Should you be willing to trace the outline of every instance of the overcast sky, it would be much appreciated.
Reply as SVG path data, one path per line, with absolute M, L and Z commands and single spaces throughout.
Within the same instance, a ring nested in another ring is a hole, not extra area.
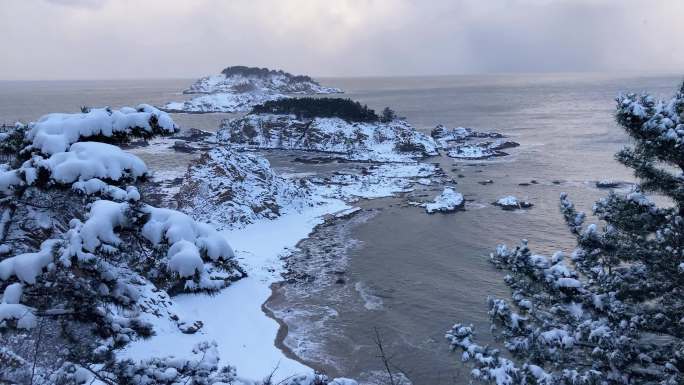
M 229 65 L 265 66 L 313 76 L 421 75 L 470 73 L 611 71 L 638 72 L 682 72 L 684 68 L 684 22 L 684 0 L 0 0 L 0 79 L 101 79 L 124 78 L 192 78 L 217 72 Z

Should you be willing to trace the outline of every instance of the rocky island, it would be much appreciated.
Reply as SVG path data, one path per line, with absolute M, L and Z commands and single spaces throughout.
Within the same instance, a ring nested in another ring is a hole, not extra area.
M 205 113 L 220 112 L 246 112 L 253 106 L 268 101 L 286 98 L 292 95 L 313 94 L 329 94 L 342 93 L 340 89 L 323 86 L 309 76 L 303 75 L 295 75 L 279 70 L 272 70 L 265 68 L 238 66 L 232 66 L 224 69 L 220 74 L 200 78 L 188 88 L 183 91 L 184 94 L 199 95 L 182 102 L 169 102 L 162 109 L 171 112 Z
M 440 149 L 447 151 L 447 156 L 458 159 L 473 160 L 478 160 L 509 155 L 502 150 L 518 147 L 520 143 L 506 140 L 504 135 L 494 132 L 485 132 L 477 131 L 471 128 L 458 127 L 452 128 L 447 127 L 439 125 L 430 132 Z
M 394 119 L 382 119 L 372 110 L 348 99 L 330 98 L 293 98 L 269 102 L 254 107 L 250 114 L 240 119 L 225 121 L 217 134 L 218 140 L 223 143 L 258 149 L 278 149 L 312 151 L 327 153 L 342 159 L 351 160 L 394 162 L 410 161 L 427 156 L 438 155 L 437 145 L 432 138 L 416 130 L 406 120 Z

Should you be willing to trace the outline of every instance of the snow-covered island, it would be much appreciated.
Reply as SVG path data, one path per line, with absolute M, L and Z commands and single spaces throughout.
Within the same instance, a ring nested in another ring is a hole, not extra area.
M 187 94 L 201 94 L 186 101 L 167 103 L 162 109 L 171 112 L 205 113 L 218 112 L 245 112 L 255 105 L 270 101 L 289 97 L 293 95 L 332 94 L 343 92 L 339 89 L 323 86 L 309 76 L 303 75 L 295 75 L 279 70 L 272 70 L 265 68 L 238 66 L 226 67 L 220 74 L 200 78 L 182 93 Z
M 251 148 L 314 151 L 328 153 L 343 159 L 388 162 L 405 162 L 428 156 L 438 155 L 437 145 L 432 138 L 418 131 L 404 120 L 394 119 L 387 121 L 377 116 L 373 110 L 347 99 L 319 98 L 295 98 L 270 102 L 258 106 L 249 114 L 242 118 L 225 121 L 217 134 L 218 140 L 223 143 Z
M 446 213 L 455 211 L 459 209 L 462 209 L 465 203 L 463 195 L 457 192 L 451 187 L 447 187 L 431 202 L 427 203 L 424 205 L 426 212 L 430 214 L 438 212 Z
M 518 147 L 519 143 L 503 139 L 504 135 L 494 132 L 483 132 L 477 131 L 471 128 L 457 127 L 447 127 L 439 125 L 431 131 L 431 135 L 438 145 L 440 149 L 447 151 L 447 155 L 451 158 L 476 160 L 509 155 L 502 150 L 510 148 Z

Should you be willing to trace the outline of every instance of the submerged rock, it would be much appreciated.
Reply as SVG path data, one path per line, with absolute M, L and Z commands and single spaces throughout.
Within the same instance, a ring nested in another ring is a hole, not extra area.
M 426 203 L 425 208 L 426 212 L 430 214 L 437 212 L 441 212 L 445 213 L 449 212 L 453 212 L 464 207 L 465 202 L 462 194 L 459 193 L 447 186 L 440 195 L 438 195 L 432 203 Z
M 316 151 L 336 154 L 340 157 L 351 160 L 365 160 L 387 162 L 403 162 L 438 154 L 436 143 L 432 138 L 416 130 L 404 120 L 395 120 L 388 122 L 351 122 L 338 118 L 297 118 L 293 115 L 267 114 L 251 114 L 243 118 L 225 121 L 217 133 L 217 137 L 220 142 L 240 145 L 253 148 Z
M 498 206 L 505 210 L 510 210 L 530 208 L 534 205 L 528 201 L 520 200 L 514 196 L 510 195 L 501 198 L 495 202 L 492 203 L 493 205 Z

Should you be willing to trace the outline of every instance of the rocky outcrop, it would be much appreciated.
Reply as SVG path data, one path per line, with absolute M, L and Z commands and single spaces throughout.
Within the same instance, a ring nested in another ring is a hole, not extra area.
M 533 204 L 527 201 L 518 199 L 517 197 L 510 195 L 501 198 L 491 204 L 498 206 L 505 210 L 509 210 L 522 209 L 529 208 L 533 206 Z
M 224 122 L 216 136 L 220 142 L 254 148 L 314 151 L 336 154 L 346 159 L 353 160 L 392 162 L 401 162 L 438 154 L 437 146 L 433 139 L 415 129 L 404 120 L 394 120 L 390 122 L 351 122 L 338 118 L 326 118 L 298 119 L 292 115 L 262 114 L 251 114 L 243 118 Z
M 430 214 L 438 212 L 446 213 L 453 212 L 464 207 L 465 201 L 463 195 L 457 192 L 452 187 L 447 187 L 438 195 L 433 202 L 429 202 L 424 205 L 426 212 Z
M 458 127 L 452 128 L 447 127 L 439 125 L 431 131 L 431 135 L 441 150 L 446 150 L 448 156 L 453 158 L 475 160 L 509 155 L 502 150 L 520 146 L 516 142 L 504 140 L 505 136 L 499 133 L 493 132 L 485 132 L 477 131 L 471 128 Z
M 303 206 L 311 204 L 309 187 L 305 181 L 295 181 L 284 178 L 275 173 L 266 159 L 258 155 L 223 147 L 213 149 L 203 154 L 199 160 L 190 166 L 183 184 L 177 196 L 178 205 L 181 210 L 203 220 L 210 221 L 220 228 L 239 227 L 262 218 L 274 219 L 287 210 L 300 210 Z

